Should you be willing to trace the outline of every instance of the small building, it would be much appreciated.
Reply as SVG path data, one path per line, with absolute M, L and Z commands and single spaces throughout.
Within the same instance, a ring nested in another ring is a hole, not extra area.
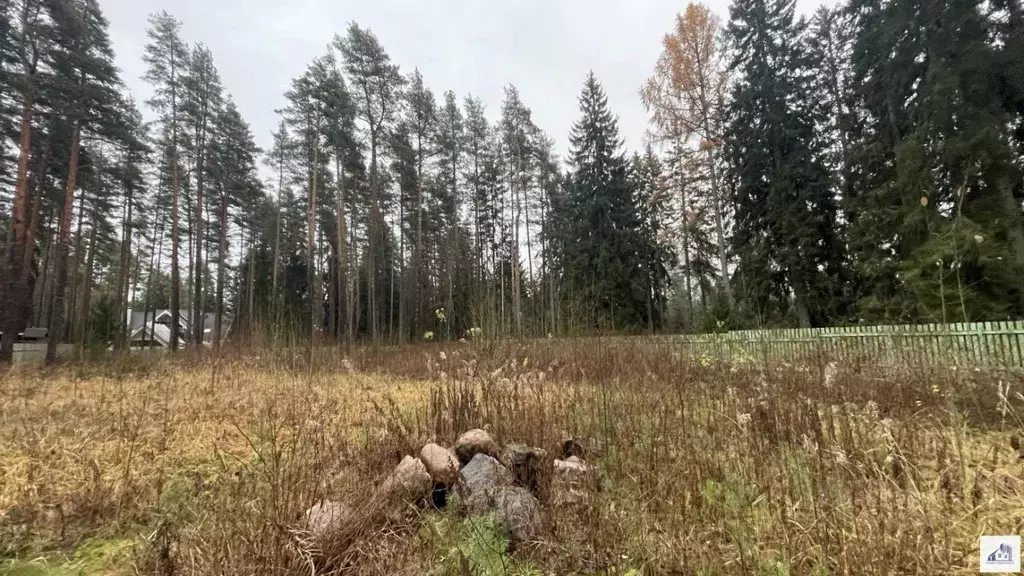
M 169 309 L 155 309 L 147 312 L 128 310 L 127 318 L 131 347 L 169 347 L 173 317 Z M 194 325 L 191 311 L 180 311 L 177 320 L 179 332 L 179 340 L 181 344 L 193 344 Z M 203 329 L 203 344 L 208 347 L 212 347 L 215 337 L 216 313 L 204 313 L 198 317 Z M 225 340 L 230 331 L 233 319 L 230 315 L 225 315 L 222 324 L 221 342 Z
M 48 338 L 48 328 L 42 327 L 30 327 L 19 333 L 16 343 L 46 343 Z M 4 336 L 0 331 L 0 339 Z
M 46 342 L 48 338 L 48 328 L 40 327 L 29 327 L 19 334 L 19 342 Z

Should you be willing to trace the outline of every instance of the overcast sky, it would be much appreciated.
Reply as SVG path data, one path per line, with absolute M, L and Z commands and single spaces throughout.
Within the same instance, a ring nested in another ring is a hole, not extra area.
M 629 149 L 642 147 L 647 118 L 636 94 L 661 52 L 660 39 L 672 27 L 674 15 L 686 7 L 685 0 L 517 0 L 505 3 L 474 0 L 102 0 L 123 79 L 140 102 L 149 96 L 149 88 L 139 79 L 145 70 L 140 56 L 146 43 L 147 15 L 165 8 L 182 22 L 185 42 L 206 44 L 212 51 L 226 90 L 232 94 L 261 147 L 267 147 L 278 120 L 274 110 L 284 106 L 283 93 L 314 57 L 324 54 L 331 39 L 353 20 L 373 31 L 405 74 L 417 66 L 440 103 L 444 90 L 454 90 L 460 100 L 468 93 L 482 98 L 492 121 L 499 116 L 504 85 L 516 84 L 537 125 L 556 141 L 560 154 L 567 151 L 569 130 L 578 113 L 577 98 L 587 71 L 592 69 L 607 90 L 612 111 L 620 117 L 620 129 Z M 726 20 L 728 0 L 709 0 L 710 7 Z M 824 0 L 798 0 L 801 11 L 810 12 Z

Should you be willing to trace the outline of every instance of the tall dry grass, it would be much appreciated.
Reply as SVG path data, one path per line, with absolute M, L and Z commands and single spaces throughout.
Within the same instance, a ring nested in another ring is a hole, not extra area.
M 589 459 L 599 469 L 600 489 L 570 503 L 547 503 L 547 536 L 539 544 L 518 550 L 510 567 L 531 567 L 543 573 L 672 574 L 826 574 L 975 573 L 978 535 L 1020 533 L 1024 527 L 1024 467 L 1010 441 L 1024 429 L 1019 418 L 1024 382 L 1019 374 L 917 367 L 884 368 L 865 365 L 726 363 L 688 358 L 665 346 L 584 340 L 355 350 L 273 349 L 226 359 L 99 367 L 86 365 L 49 372 L 8 372 L 0 382 L 0 556 L 28 556 L 100 535 L 131 535 L 138 543 L 120 569 L 167 574 L 422 574 L 443 569 L 444 548 L 427 535 L 440 515 L 427 511 L 402 518 L 373 517 L 327 550 L 320 550 L 297 528 L 303 509 L 325 497 L 357 505 L 400 458 L 429 439 L 449 444 L 466 428 L 485 427 L 501 442 L 521 441 L 557 453 L 567 436 L 591 437 L 602 450 Z

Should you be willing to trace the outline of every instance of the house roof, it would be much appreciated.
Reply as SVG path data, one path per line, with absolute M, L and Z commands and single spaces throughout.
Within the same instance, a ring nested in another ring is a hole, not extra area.
M 153 326 L 140 327 L 136 330 L 132 332 L 130 340 L 133 342 L 140 341 L 154 341 L 162 346 L 169 346 L 170 342 L 170 330 L 168 326 L 163 324 L 157 324 Z M 153 338 L 147 338 L 151 333 Z
M 143 340 L 142 328 L 152 326 L 155 314 L 156 327 L 154 334 L 157 341 L 164 345 L 169 345 L 170 335 L 169 322 L 171 318 L 170 310 L 165 309 L 156 309 L 148 312 L 138 311 L 132 311 L 129 319 L 130 325 L 131 341 L 139 341 Z M 201 315 L 201 321 L 203 325 L 204 341 L 208 344 L 212 344 L 213 338 L 213 329 L 216 324 L 217 314 L 208 312 Z M 191 335 L 188 329 L 192 315 L 191 311 L 180 311 L 179 316 L 179 326 L 181 330 L 182 340 L 186 341 L 191 339 Z M 225 313 L 223 321 L 223 329 L 225 334 L 230 331 L 234 319 Z M 161 342 L 161 327 L 166 333 L 166 341 Z M 144 335 L 149 336 L 148 329 Z

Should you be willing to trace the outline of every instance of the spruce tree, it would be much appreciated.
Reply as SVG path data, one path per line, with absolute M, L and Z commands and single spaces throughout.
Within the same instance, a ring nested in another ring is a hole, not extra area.
M 628 164 L 623 154 L 617 120 L 608 109 L 607 96 L 594 75 L 589 73 L 579 99 L 581 116 L 572 127 L 570 138 L 569 173 L 567 179 L 566 215 L 563 219 L 569 229 L 563 244 L 564 257 L 571 294 L 578 306 L 588 310 L 588 328 L 633 329 L 645 326 L 646 306 L 645 285 L 636 280 L 645 266 L 642 255 L 641 220 L 628 173 Z
M 807 73 L 809 62 L 803 40 L 806 23 L 794 18 L 795 0 L 754 0 L 732 4 L 728 34 L 735 56 L 732 66 L 736 77 L 731 96 L 730 120 L 726 134 L 726 154 L 731 170 L 730 177 L 735 196 L 735 230 L 732 247 L 739 257 L 739 291 L 747 312 L 757 323 L 794 321 L 802 327 L 831 323 L 831 300 L 836 297 L 837 274 L 843 269 L 843 248 L 840 236 L 836 202 L 816 126 L 820 115 Z
M 858 161 L 851 201 L 851 243 L 864 284 L 861 308 L 867 318 L 878 321 L 971 321 L 1019 315 L 1024 305 L 1021 279 L 1024 272 L 1024 228 L 1020 211 L 1021 182 L 1019 157 L 1012 131 L 1017 117 L 1004 97 L 1014 91 L 993 66 L 1000 62 L 1003 49 L 993 42 L 994 22 L 977 3 L 960 0 L 933 2 L 910 0 L 892 3 L 854 0 L 849 9 L 857 24 L 853 62 L 863 123 L 853 134 L 852 145 Z
M 670 279 L 669 268 L 676 266 L 676 255 L 669 239 L 669 223 L 673 217 L 670 193 L 660 161 L 649 145 L 644 155 L 634 154 L 631 163 L 631 175 L 639 221 L 636 246 L 641 262 L 641 269 L 635 277 L 644 296 L 646 311 L 645 316 L 648 330 L 652 332 L 663 327 L 665 317 L 667 293 Z

